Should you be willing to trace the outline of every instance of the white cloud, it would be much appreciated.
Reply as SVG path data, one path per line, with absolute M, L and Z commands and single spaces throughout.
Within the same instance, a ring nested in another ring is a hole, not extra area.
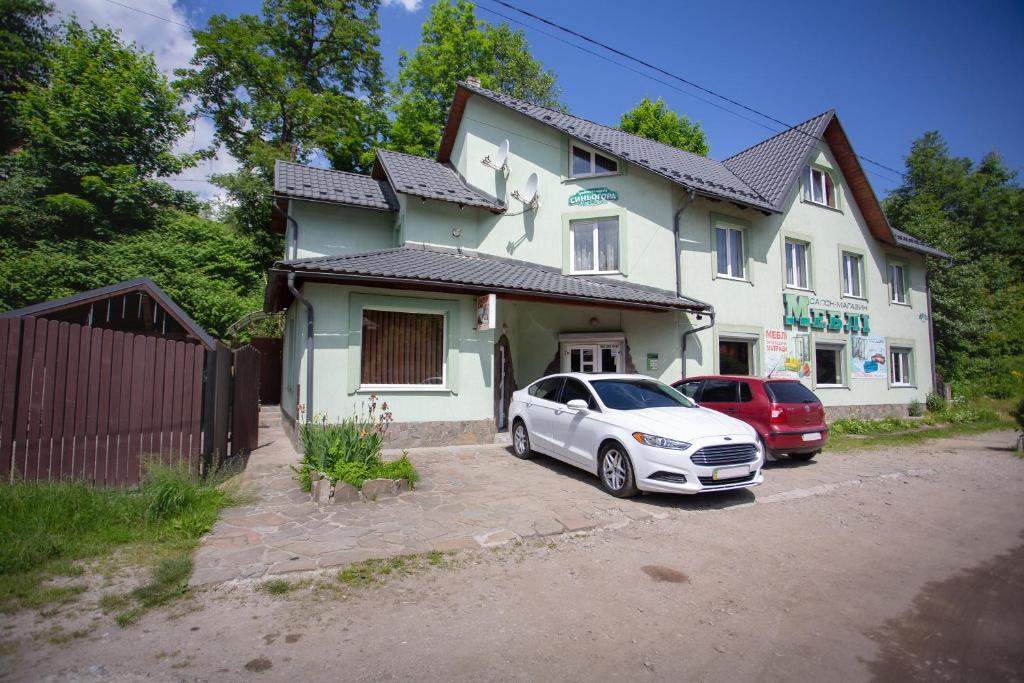
M 153 53 L 157 67 L 171 79 L 175 69 L 188 66 L 195 49 L 190 29 L 185 26 L 192 25 L 186 13 L 171 0 L 147 0 L 144 8 L 145 14 L 105 0 L 57 0 L 56 13 L 66 17 L 74 15 L 81 24 L 86 25 L 93 23 L 118 29 L 125 40 L 136 43 L 144 49 Z M 222 191 L 205 180 L 210 174 L 230 172 L 238 167 L 237 161 L 221 147 L 216 158 L 203 162 L 170 181 L 173 186 L 195 192 L 203 199 L 209 199 Z M 184 136 L 175 146 L 177 152 L 188 152 L 209 147 L 213 139 L 213 128 L 209 119 L 196 119 L 193 130 Z M 402 0 L 404 4 L 415 0 Z
M 393 6 L 400 6 L 409 12 L 415 12 L 422 6 L 422 0 L 383 0 L 382 4 L 384 7 Z

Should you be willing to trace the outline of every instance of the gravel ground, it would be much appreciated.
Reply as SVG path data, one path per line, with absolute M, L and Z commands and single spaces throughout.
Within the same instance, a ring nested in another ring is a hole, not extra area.
M 812 464 L 782 463 L 772 467 L 761 489 L 697 498 L 650 497 L 653 518 L 586 533 L 531 540 L 490 550 L 463 551 L 434 566 L 369 586 L 342 586 L 329 573 L 288 576 L 308 583 L 282 597 L 256 590 L 260 581 L 238 580 L 212 586 L 123 630 L 84 604 L 47 617 L 31 613 L 0 617 L 0 679 L 7 680 L 465 680 L 822 680 L 1022 680 L 1024 670 L 1024 461 L 1011 456 L 1012 432 L 996 432 L 906 448 L 825 454 Z M 89 631 L 55 645 L 39 634 L 64 619 L 65 630 Z M 566 476 L 558 467 L 547 467 L 551 477 Z

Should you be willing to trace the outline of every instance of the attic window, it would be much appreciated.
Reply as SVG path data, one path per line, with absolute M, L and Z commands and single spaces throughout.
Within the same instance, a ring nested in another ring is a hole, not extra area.
M 803 181 L 804 189 L 804 200 L 833 208 L 837 208 L 836 194 L 833 179 L 828 171 L 808 165 L 805 169 Z
M 575 144 L 571 144 L 571 171 L 573 177 L 609 174 L 617 173 L 618 169 L 616 161 L 594 151 L 587 149 Z

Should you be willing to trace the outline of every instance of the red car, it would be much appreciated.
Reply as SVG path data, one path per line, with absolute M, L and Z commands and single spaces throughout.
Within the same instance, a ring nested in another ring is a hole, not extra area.
M 744 376 L 701 376 L 675 382 L 672 386 L 702 406 L 727 414 L 750 424 L 759 435 L 765 447 L 767 459 L 774 460 L 781 454 L 787 454 L 791 459 L 804 461 L 809 460 L 822 451 L 828 441 L 828 428 L 826 424 L 824 407 L 815 395 L 797 380 L 760 378 Z

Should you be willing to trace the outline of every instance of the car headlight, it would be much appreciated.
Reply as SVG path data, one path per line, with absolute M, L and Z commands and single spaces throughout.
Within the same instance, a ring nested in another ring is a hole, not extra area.
M 686 442 L 649 434 L 638 432 L 634 432 L 632 435 L 635 440 L 640 443 L 649 446 L 668 449 L 683 450 L 690 448 L 691 444 Z

